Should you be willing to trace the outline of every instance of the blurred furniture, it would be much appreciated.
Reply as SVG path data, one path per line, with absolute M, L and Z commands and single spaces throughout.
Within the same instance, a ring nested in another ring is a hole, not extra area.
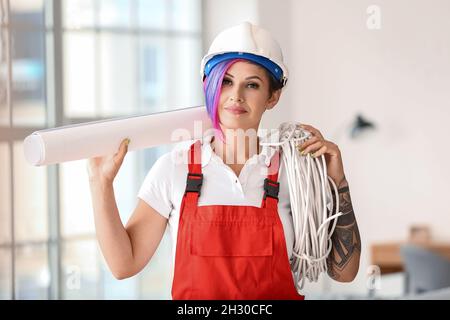
M 407 300 L 450 300 L 450 287 L 440 289 L 431 291 L 419 294 L 410 294 L 403 297 L 402 299 Z
M 420 294 L 448 287 L 450 287 L 450 259 L 425 248 L 416 245 L 406 244 L 408 245 L 401 245 L 400 252 L 404 265 L 407 282 L 407 288 L 406 292 L 410 294 Z
M 429 226 L 428 225 L 418 224 L 414 224 L 410 226 L 409 231 L 409 242 L 413 242 L 416 243 L 420 242 L 423 243 L 430 242 L 431 240 L 431 230 Z
M 404 272 L 404 267 L 400 251 L 400 248 L 402 245 L 413 244 L 409 242 L 387 242 L 385 243 L 378 243 L 372 244 L 370 249 L 371 253 L 371 265 L 377 265 L 380 269 L 381 275 L 386 274 L 397 272 Z M 429 250 L 447 258 L 450 259 L 450 243 L 442 243 L 429 241 L 431 242 L 421 243 L 414 244 L 416 245 Z

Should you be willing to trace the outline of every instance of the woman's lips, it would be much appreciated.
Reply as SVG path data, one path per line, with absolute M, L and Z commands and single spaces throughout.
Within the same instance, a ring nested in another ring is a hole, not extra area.
M 233 114 L 241 114 L 246 113 L 248 112 L 241 108 L 225 108 L 227 111 Z

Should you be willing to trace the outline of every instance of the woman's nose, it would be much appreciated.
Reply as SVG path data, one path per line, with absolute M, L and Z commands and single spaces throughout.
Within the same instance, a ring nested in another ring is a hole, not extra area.
M 239 102 L 243 102 L 244 100 L 242 98 L 238 97 L 233 96 L 235 97 L 231 97 L 231 101 Z
M 242 102 L 244 101 L 241 90 L 237 85 L 231 94 L 231 101 L 238 102 Z

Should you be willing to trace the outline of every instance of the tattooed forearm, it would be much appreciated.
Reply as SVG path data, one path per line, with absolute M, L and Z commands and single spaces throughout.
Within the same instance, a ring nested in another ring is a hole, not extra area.
M 331 238 L 333 248 L 327 260 L 328 274 L 334 279 L 340 281 L 350 281 L 355 277 L 359 267 L 359 258 L 361 250 L 361 242 L 357 222 L 353 210 L 347 181 L 344 179 L 338 187 L 339 205 L 339 211 L 344 214 L 338 218 L 336 226 Z M 336 196 L 333 191 L 333 203 L 336 204 Z

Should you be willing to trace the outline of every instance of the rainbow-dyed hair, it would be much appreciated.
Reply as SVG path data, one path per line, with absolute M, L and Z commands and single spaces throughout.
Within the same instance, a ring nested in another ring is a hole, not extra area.
M 208 114 L 212 122 L 214 128 L 219 132 L 219 136 L 222 141 L 224 141 L 224 134 L 219 125 L 219 120 L 218 109 L 222 86 L 223 79 L 226 72 L 233 64 L 239 61 L 247 61 L 243 59 L 230 59 L 219 63 L 212 69 L 208 77 L 205 78 L 203 84 L 205 96 L 205 102 Z

